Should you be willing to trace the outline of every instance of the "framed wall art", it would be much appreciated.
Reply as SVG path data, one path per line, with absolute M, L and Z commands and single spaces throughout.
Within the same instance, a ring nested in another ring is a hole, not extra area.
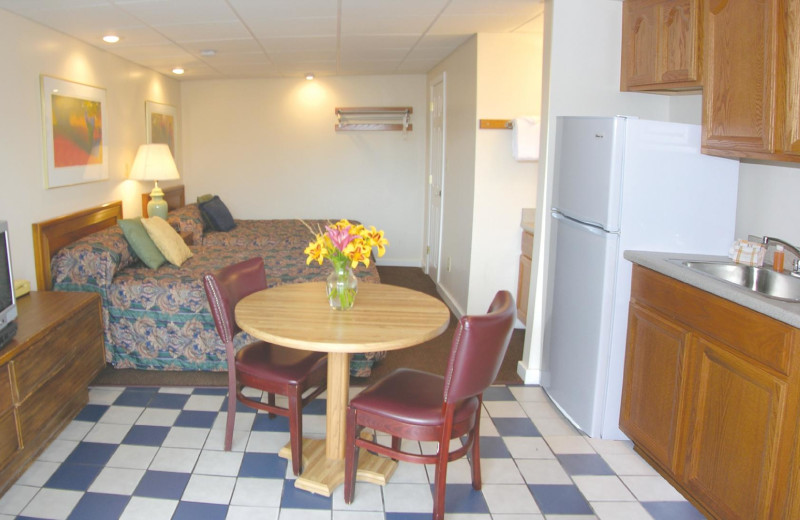
M 167 144 L 172 152 L 173 158 L 176 158 L 177 128 L 177 112 L 174 106 L 150 101 L 146 101 L 146 119 L 147 143 Z
M 106 132 L 107 120 L 106 89 L 82 84 L 42 75 L 40 79 L 43 111 L 43 124 L 45 147 L 45 188 L 51 188 L 108 179 L 108 161 Z

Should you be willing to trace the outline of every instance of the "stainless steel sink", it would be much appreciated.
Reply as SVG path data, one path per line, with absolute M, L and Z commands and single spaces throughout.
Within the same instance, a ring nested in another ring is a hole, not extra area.
M 800 302 L 800 278 L 788 274 L 775 272 L 771 268 L 751 266 L 729 262 L 694 261 L 678 261 L 682 265 L 700 273 L 707 275 L 722 281 L 740 286 L 774 299 L 793 302 Z

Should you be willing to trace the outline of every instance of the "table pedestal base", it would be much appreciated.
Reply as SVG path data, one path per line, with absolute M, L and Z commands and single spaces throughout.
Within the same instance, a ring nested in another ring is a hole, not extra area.
M 303 473 L 295 480 L 295 487 L 310 492 L 330 497 L 334 489 L 344 482 L 344 459 L 327 459 L 324 439 L 307 439 L 303 438 Z M 385 486 L 397 466 L 397 462 L 385 457 L 376 455 L 361 448 L 356 479 L 360 481 L 367 482 Z M 291 461 L 291 448 L 288 444 L 279 451 L 278 456 Z

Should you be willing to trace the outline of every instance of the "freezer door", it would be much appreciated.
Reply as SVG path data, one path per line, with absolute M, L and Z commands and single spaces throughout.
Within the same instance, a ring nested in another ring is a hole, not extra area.
M 549 290 L 552 304 L 545 328 L 542 384 L 554 402 L 577 427 L 592 437 L 597 437 L 600 433 L 607 380 L 608 362 L 613 315 L 614 291 L 619 240 L 618 235 L 576 222 L 553 211 L 552 225 L 555 242 L 550 264 L 551 268 Z
M 557 118 L 555 170 L 552 205 L 560 212 L 582 222 L 591 223 L 614 233 L 620 229 L 620 204 L 622 181 L 622 166 L 626 119 L 622 117 L 568 117 L 562 116 Z

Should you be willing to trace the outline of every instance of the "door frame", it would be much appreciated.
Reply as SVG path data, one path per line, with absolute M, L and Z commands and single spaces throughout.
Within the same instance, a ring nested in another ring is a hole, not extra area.
M 427 186 L 427 202 L 426 213 L 427 217 L 425 225 L 425 271 L 430 277 L 431 265 L 431 259 L 436 255 L 436 277 L 432 280 L 438 285 L 441 276 L 441 251 L 444 205 L 446 162 L 447 108 L 446 97 L 447 74 L 445 70 L 428 83 L 429 99 L 428 121 L 430 130 L 428 138 L 428 160 L 426 180 Z M 436 245 L 432 247 L 431 242 L 431 227 L 434 221 L 432 217 L 433 165 L 433 133 L 433 121 L 434 117 L 433 104 L 433 90 L 440 82 L 442 86 L 442 128 L 441 151 L 441 192 L 439 208 L 438 229 L 438 240 Z

